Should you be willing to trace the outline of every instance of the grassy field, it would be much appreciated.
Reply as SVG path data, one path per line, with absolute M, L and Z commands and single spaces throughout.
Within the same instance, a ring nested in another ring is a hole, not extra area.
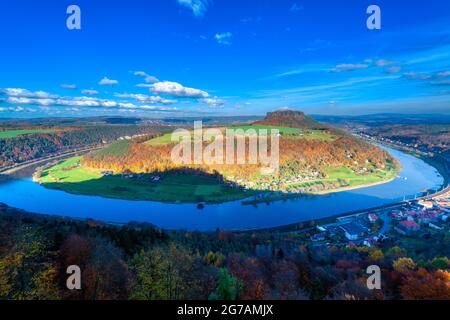
M 361 175 L 354 173 L 351 169 L 344 167 L 330 167 L 325 170 L 327 174 L 327 178 L 306 181 L 301 183 L 291 184 L 290 188 L 296 188 L 313 187 L 323 185 L 328 186 L 325 190 L 321 190 L 313 192 L 309 192 L 306 194 L 324 194 L 349 190 L 388 182 L 395 178 L 397 171 L 391 167 L 387 167 L 386 170 L 379 170 L 369 174 Z M 287 194 L 266 195 L 263 197 L 254 199 L 250 199 L 243 202 L 244 205 L 253 205 L 270 202 L 286 200 L 299 197 L 301 193 L 285 193 Z M 332 187 L 329 185 L 336 185 L 341 187 Z
M 270 134 L 270 130 L 278 130 L 281 135 L 285 135 L 302 134 L 302 129 L 286 127 L 276 126 L 256 125 L 236 125 L 238 126 L 233 126 L 229 128 L 232 129 L 236 130 L 241 129 L 245 131 L 251 129 L 253 129 L 259 133 L 260 133 L 261 130 L 267 130 L 268 134 Z
M 342 188 L 350 188 L 360 186 L 370 185 L 383 182 L 388 181 L 396 177 L 396 170 L 389 165 L 385 170 L 373 170 L 375 171 L 367 174 L 357 174 L 350 169 L 346 167 L 329 167 L 324 170 L 327 176 L 326 178 L 314 180 L 307 181 L 290 185 L 293 187 L 304 187 L 313 186 L 319 184 L 323 184 L 338 183 L 344 187 Z
M 157 137 L 145 142 L 145 144 L 152 146 L 166 145 L 169 144 L 173 143 L 171 140 L 172 133 L 168 133 L 158 137 Z
M 155 182 L 151 181 L 150 176 L 146 175 L 138 178 L 126 178 L 121 175 L 103 176 L 99 170 L 94 170 L 85 168 L 79 165 L 80 160 L 79 156 L 62 162 L 57 165 L 43 171 L 41 175 L 37 180 L 46 187 L 55 189 L 59 189 L 70 193 L 133 200 L 140 200 L 193 203 L 204 202 L 223 202 L 241 199 L 252 194 L 249 192 L 245 192 L 239 189 L 226 186 L 220 183 L 214 177 L 174 174 L 168 173 L 162 177 L 161 181 Z
M 301 129 L 295 128 L 276 126 L 254 125 L 239 125 L 228 128 L 231 129 L 237 130 L 241 129 L 245 131 L 252 129 L 258 132 L 258 134 L 262 133 L 261 130 L 267 130 L 267 133 L 270 134 L 270 130 L 274 129 L 278 130 L 281 135 L 288 138 L 297 139 L 315 139 L 325 141 L 330 141 L 335 140 L 333 136 L 327 132 L 323 130 L 309 130 L 305 131 Z M 166 144 L 176 143 L 171 141 L 171 132 L 150 140 L 144 143 L 151 146 L 168 145 Z
M 55 131 L 56 130 L 48 129 L 36 129 L 32 130 L 16 130 L 0 131 L 0 139 L 14 138 L 23 135 L 40 133 L 50 133 Z
M 129 140 L 125 140 L 123 141 L 119 141 L 115 142 L 108 146 L 102 149 L 98 150 L 95 151 L 91 153 L 92 158 L 101 160 L 105 157 L 112 156 L 116 156 L 118 157 L 127 155 L 131 146 L 133 142 Z

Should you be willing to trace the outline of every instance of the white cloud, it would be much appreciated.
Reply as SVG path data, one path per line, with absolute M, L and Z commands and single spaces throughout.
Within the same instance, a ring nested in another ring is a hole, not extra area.
M 36 109 L 32 108 L 25 108 L 21 106 L 15 106 L 17 107 L 0 108 L 0 112 L 10 112 L 27 113 L 32 113 L 37 111 Z
M 232 33 L 230 32 L 222 32 L 224 33 L 219 33 L 215 35 L 215 38 L 219 44 L 226 45 L 231 45 L 231 41 Z
M 201 98 L 206 98 L 210 95 L 208 93 L 199 89 L 185 87 L 179 83 L 173 82 L 165 81 L 156 83 L 151 86 L 151 90 L 153 94 L 164 94 L 176 97 Z
M 430 74 L 424 73 L 411 72 L 407 72 L 403 74 L 405 75 L 404 76 L 409 79 L 414 80 L 427 80 L 432 78 L 432 76 Z
M 402 70 L 401 67 L 397 66 L 393 66 L 393 67 L 388 68 L 384 70 L 385 72 L 390 74 L 395 73 L 397 73 L 401 71 Z
M 77 89 L 77 86 L 74 84 L 61 84 L 60 86 L 65 89 L 68 89 L 73 90 Z
M 343 72 L 352 71 L 366 69 L 370 66 L 367 64 L 339 64 L 334 68 L 333 67 L 332 71 L 337 72 Z
M 100 80 L 98 84 L 101 85 L 113 85 L 118 84 L 118 81 L 117 80 L 113 80 L 106 77 L 104 77 L 104 78 Z
M 181 5 L 190 9 L 196 17 L 203 17 L 206 11 L 207 11 L 207 7 L 209 3 L 209 0 L 177 0 L 177 2 Z
M 383 67 L 395 64 L 397 63 L 394 61 L 382 59 L 380 59 L 375 62 L 375 64 L 376 66 Z
M 47 106 L 53 104 L 54 104 L 55 99 L 46 99 L 32 98 L 22 97 L 18 97 L 10 96 L 6 101 L 11 104 L 19 104 L 38 105 Z
M 225 100 L 214 97 L 216 98 L 204 98 L 199 100 L 199 101 L 208 105 L 211 107 L 216 107 L 214 108 L 223 107 L 225 103 Z
M 48 98 L 53 98 L 57 97 L 56 95 L 52 95 L 46 92 L 42 91 L 37 91 L 33 92 L 26 89 L 20 88 L 3 88 L 5 89 L 0 89 L 0 93 L 9 97 L 18 97 L 37 98 L 41 98 L 39 99 Z
M 99 92 L 97 90 L 85 89 L 87 90 L 82 90 L 81 92 L 82 94 L 91 95 L 97 95 Z
M 8 108 L 2 108 L 2 111 L 32 112 L 33 109 L 27 106 L 35 105 L 48 112 L 60 112 L 59 110 L 54 111 L 53 107 L 60 107 L 71 108 L 63 110 L 74 110 L 78 108 L 86 107 L 100 111 L 110 108 L 127 109 L 139 109 L 158 112 L 169 112 L 176 111 L 176 108 L 163 106 L 147 105 L 148 104 L 155 104 L 159 103 L 163 105 L 175 103 L 178 101 L 163 98 L 158 96 L 151 96 L 136 94 L 115 94 L 115 97 L 135 99 L 140 102 L 136 104 L 126 101 L 117 101 L 86 96 L 73 97 L 59 96 L 40 91 L 33 92 L 26 89 L 18 88 L 0 88 L 0 93 L 6 96 L 4 102 L 17 106 L 12 106 Z M 185 88 L 184 96 L 198 97 L 193 94 L 197 93 L 201 99 L 206 93 L 201 90 Z M 199 94 L 203 92 L 203 95 Z
M 441 71 L 443 72 L 439 72 L 435 75 L 439 78 L 450 77 L 450 71 Z
M 137 87 L 146 88 L 152 88 L 153 85 L 148 83 L 141 83 L 136 85 Z
M 135 77 L 136 76 L 143 77 L 146 83 L 152 83 L 159 82 L 158 78 L 157 78 L 154 76 L 152 76 L 143 71 L 138 71 L 134 72 Z
M 160 103 L 166 105 L 178 103 L 177 102 L 176 100 L 166 99 L 159 96 L 150 96 L 142 94 L 127 94 L 129 93 L 121 94 L 117 93 L 113 96 L 120 98 L 129 99 L 133 99 L 137 100 L 142 103 L 156 104 Z

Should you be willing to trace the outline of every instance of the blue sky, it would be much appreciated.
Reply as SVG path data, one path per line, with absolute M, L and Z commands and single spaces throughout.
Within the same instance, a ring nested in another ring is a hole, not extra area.
M 312 114 L 367 114 L 385 112 L 418 113 L 450 113 L 450 2 L 446 0 L 415 1 L 361 0 L 336 1 L 326 0 L 162 0 L 92 1 L 84 0 L 60 1 L 2 0 L 0 7 L 0 117 L 81 116 L 104 115 L 174 116 L 205 115 L 260 115 L 275 109 L 292 108 Z M 381 7 L 382 30 L 368 30 L 366 26 L 366 9 L 371 3 Z M 81 8 L 81 30 L 68 30 L 66 26 L 66 8 L 74 3 Z

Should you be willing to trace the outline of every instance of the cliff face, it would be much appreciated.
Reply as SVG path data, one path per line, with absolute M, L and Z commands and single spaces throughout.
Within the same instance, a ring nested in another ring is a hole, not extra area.
M 280 110 L 282 111 L 268 112 L 264 120 L 258 121 L 254 124 L 261 125 L 282 126 L 287 127 L 307 129 L 322 129 L 327 127 L 319 123 L 304 114 L 303 112 L 291 110 Z

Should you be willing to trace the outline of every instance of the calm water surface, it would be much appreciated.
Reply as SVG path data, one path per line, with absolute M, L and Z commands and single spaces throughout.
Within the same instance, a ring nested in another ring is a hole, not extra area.
M 218 228 L 225 229 L 247 229 L 277 226 L 326 217 L 350 211 L 368 208 L 394 202 L 401 199 L 405 196 L 410 198 L 424 190 L 440 188 L 444 181 L 435 168 L 421 160 L 412 156 L 390 148 L 383 147 L 401 162 L 402 168 L 398 178 L 386 184 L 349 191 L 341 192 L 328 195 L 306 196 L 284 202 L 271 203 L 270 205 L 260 204 L 256 207 L 250 206 L 243 206 L 240 201 L 221 204 L 207 205 L 200 211 L 195 204 L 171 204 L 143 201 L 134 201 L 111 199 L 93 196 L 72 195 L 61 191 L 47 189 L 34 182 L 30 178 L 15 180 L 0 184 L 0 201 L 14 207 L 23 209 L 31 212 L 80 218 L 89 218 L 111 222 L 125 223 L 131 221 L 148 222 L 167 229 L 181 229 L 205 231 Z

